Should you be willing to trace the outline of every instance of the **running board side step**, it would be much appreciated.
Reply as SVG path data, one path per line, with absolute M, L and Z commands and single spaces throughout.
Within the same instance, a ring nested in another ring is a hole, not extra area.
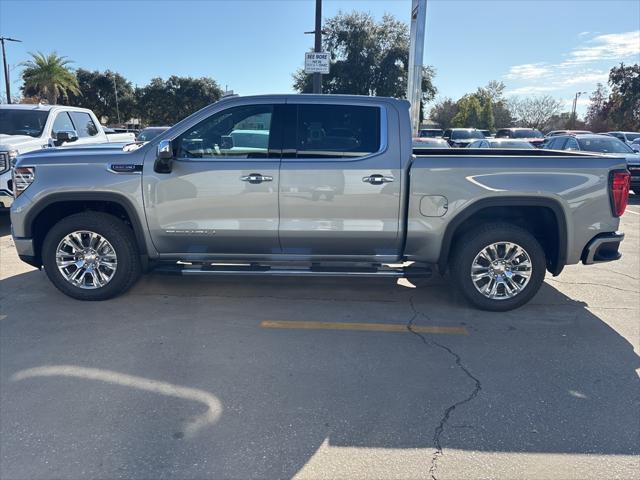
M 163 265 L 156 268 L 153 272 L 191 276 L 299 276 L 322 277 L 352 277 L 375 278 L 386 277 L 399 278 L 407 276 L 425 278 L 431 278 L 432 272 L 430 267 L 400 267 L 378 266 L 354 268 L 313 266 L 309 267 L 288 267 L 261 265 L 226 265 L 218 264 L 184 265 L 178 264 L 176 265 Z

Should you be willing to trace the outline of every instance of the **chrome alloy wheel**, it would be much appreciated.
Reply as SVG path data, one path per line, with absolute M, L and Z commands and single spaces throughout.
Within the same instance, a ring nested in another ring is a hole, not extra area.
M 525 249 L 515 243 L 507 242 L 495 242 L 483 248 L 476 256 L 471 266 L 471 278 L 476 289 L 487 298 L 494 300 L 503 300 L 515 297 L 526 287 L 531 277 L 533 268 L 530 256 Z
M 67 282 L 82 289 L 95 289 L 103 287 L 113 279 L 117 268 L 117 258 L 115 250 L 109 241 L 98 233 L 82 230 L 84 231 L 75 231 L 65 236 L 58 245 L 56 252 L 56 263 L 59 270 Z

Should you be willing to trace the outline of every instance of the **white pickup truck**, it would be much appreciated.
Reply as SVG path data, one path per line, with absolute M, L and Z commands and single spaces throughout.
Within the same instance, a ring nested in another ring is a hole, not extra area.
M 0 207 L 9 207 L 13 200 L 13 192 L 11 176 L 11 167 L 17 155 L 39 149 L 70 144 L 77 145 L 108 143 L 135 142 L 134 133 L 123 133 L 107 134 L 92 111 L 87 109 L 60 105 L 6 104 L 0 106 Z

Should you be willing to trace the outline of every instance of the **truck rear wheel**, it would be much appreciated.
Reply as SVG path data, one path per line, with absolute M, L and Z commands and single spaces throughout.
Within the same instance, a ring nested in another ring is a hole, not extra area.
M 529 301 L 538 291 L 544 279 L 546 268 L 545 252 L 533 235 L 526 230 L 511 224 L 497 223 L 488 224 L 465 233 L 463 238 L 458 241 L 452 255 L 451 268 L 451 275 L 457 287 L 468 301 L 480 309 L 494 311 L 506 311 L 520 307 Z
M 81 300 L 104 300 L 117 296 L 130 288 L 140 275 L 141 265 L 135 238 L 130 228 L 114 216 L 98 212 L 83 212 L 66 217 L 53 226 L 46 236 L 42 248 L 42 258 L 46 274 L 55 286 L 68 296 Z

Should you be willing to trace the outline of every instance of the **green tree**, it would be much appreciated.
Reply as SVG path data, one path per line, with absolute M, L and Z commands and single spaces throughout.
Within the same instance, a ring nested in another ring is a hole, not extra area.
M 104 72 L 79 69 L 76 72 L 80 94 L 70 94 L 63 103 L 90 109 L 101 119 L 105 117 L 108 123 L 114 123 L 118 121 L 118 112 L 120 119 L 120 123 L 124 123 L 136 114 L 136 103 L 135 92 L 131 83 L 119 74 L 108 70 Z M 116 105 L 116 89 L 117 91 L 117 108 Z
M 323 49 L 331 55 L 330 73 L 323 76 L 323 93 L 370 95 L 405 98 L 408 78 L 409 44 L 409 36 L 408 25 L 386 14 L 378 24 L 370 14 L 354 12 L 349 14 L 340 13 L 326 21 L 324 26 Z M 432 82 L 435 73 L 432 67 L 425 67 L 423 71 L 422 88 L 422 105 L 435 97 L 436 89 Z M 308 93 L 312 92 L 312 76 L 300 69 L 293 76 L 294 81 L 293 86 L 299 92 Z
M 640 64 L 635 64 L 631 66 L 625 66 L 622 62 L 619 67 L 613 67 L 610 72 L 609 77 L 609 85 L 611 88 L 611 93 L 608 100 L 609 118 L 613 123 L 617 129 L 638 131 L 640 128 Z
M 21 65 L 25 67 L 22 73 L 23 85 L 22 90 L 23 96 L 36 96 L 47 100 L 49 104 L 56 104 L 59 99 L 68 97 L 69 94 L 80 94 L 78 83 L 75 75 L 68 65 L 74 62 L 60 55 L 59 57 L 55 51 L 47 55 L 40 52 L 34 53 L 30 52 L 31 60 L 22 63 Z
M 609 117 L 609 105 L 608 100 L 609 94 L 605 85 L 598 83 L 595 91 L 592 92 L 589 99 L 590 101 L 585 118 L 587 124 L 589 129 L 596 132 L 610 130 L 612 127 Z
M 476 93 L 480 98 L 484 109 L 489 109 L 485 106 L 488 100 L 491 104 L 491 109 L 493 117 L 493 126 L 487 126 L 482 128 L 492 129 L 511 126 L 513 119 L 507 106 L 507 103 L 504 97 L 505 83 L 494 80 L 488 83 L 485 87 L 479 87 Z M 487 122 L 488 120 L 488 110 L 485 115 L 487 116 Z
M 493 105 L 490 100 L 483 103 L 480 115 L 479 127 L 483 129 L 487 129 L 493 131 L 495 128 L 495 123 L 493 109 Z
M 477 96 L 472 94 L 473 95 L 466 95 L 458 101 L 458 112 L 452 121 L 452 127 L 479 127 L 481 123 L 482 109 L 481 104 Z
M 446 98 L 439 101 L 431 108 L 429 115 L 430 119 L 438 124 L 440 128 L 447 129 L 451 127 L 453 119 L 457 114 L 459 110 L 457 103 L 450 98 Z
M 199 78 L 171 76 L 166 81 L 161 78 L 155 78 L 146 86 L 136 91 L 137 103 L 137 109 L 144 123 L 150 125 L 171 125 L 204 107 L 219 100 L 223 93 L 215 80 L 205 77 Z

